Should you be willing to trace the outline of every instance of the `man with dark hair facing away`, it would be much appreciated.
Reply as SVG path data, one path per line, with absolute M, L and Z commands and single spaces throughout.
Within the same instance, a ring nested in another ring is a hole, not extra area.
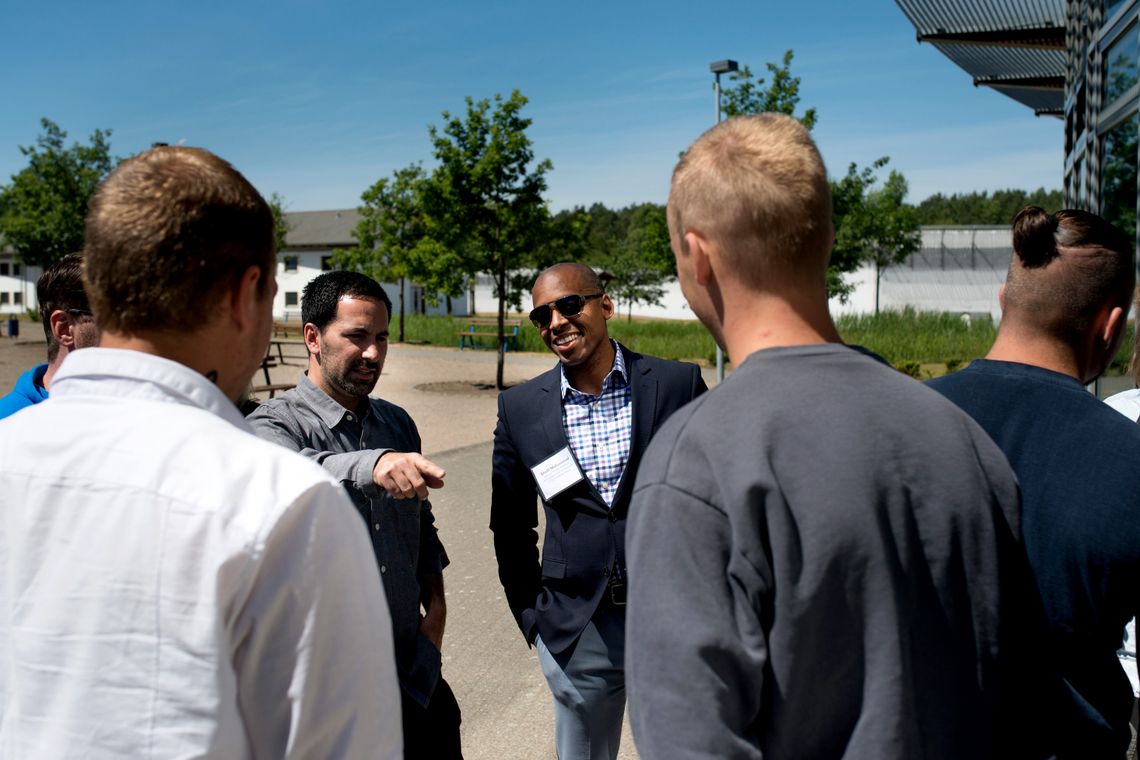
M 71 253 L 46 269 L 37 282 L 37 298 L 40 316 L 47 341 L 47 362 L 36 366 L 21 375 L 11 392 L 0 399 L 0 419 L 47 398 L 52 379 L 70 351 L 97 345 L 99 334 L 83 287 L 82 276 L 82 253 Z
M 1069 758 L 1121 758 L 1129 745 L 1133 692 L 1117 656 L 1126 622 L 1140 611 L 1140 471 L 1140 427 L 1091 395 L 1085 388 L 1106 370 L 1122 341 L 1135 280 L 1134 241 L 1100 217 L 1077 209 L 1050 214 L 1035 206 L 1018 213 L 1013 224 L 1014 254 L 1000 295 L 1002 317 L 995 342 L 985 358 L 928 384 L 974 417 L 1006 454 L 1019 480 L 1023 497 L 1022 536 L 1045 608 L 1050 636 L 1049 662 L 1061 673 L 1066 698 L 1056 727 L 1063 742 L 1058 755 Z
M 54 377 L 50 398 L 0 423 L 0 742 L 4 755 L 16 758 L 396 758 L 401 750 L 396 677 L 387 605 L 357 519 L 339 484 L 315 464 L 255 437 L 235 406 L 265 354 L 272 325 L 275 257 L 272 213 L 254 187 L 228 163 L 202 149 L 166 146 L 147 151 L 121 163 L 95 191 L 86 223 L 84 275 L 86 291 L 102 332 L 99 346 L 72 354 Z
M 722 385 L 675 414 L 655 436 L 639 470 L 627 535 L 630 572 L 627 653 L 631 722 L 642 757 L 938 759 L 1033 757 L 1034 727 L 1014 712 L 1030 683 L 1019 681 L 1034 642 L 1018 606 L 1033 590 L 1017 541 L 1019 510 L 1016 482 L 1001 453 L 984 432 L 956 407 L 867 352 L 843 345 L 828 312 L 826 269 L 833 240 L 831 199 L 825 166 L 807 130 L 790 116 L 768 114 L 733 118 L 704 133 L 686 152 L 674 171 L 666 214 L 681 287 L 692 309 L 731 358 L 735 369 Z
M 511 610 L 528 644 L 533 644 L 554 699 L 556 748 L 559 760 L 611 760 L 618 755 L 625 702 L 625 611 L 627 580 L 624 535 L 632 484 L 646 444 L 669 415 L 707 389 L 697 366 L 640 355 L 609 339 L 606 327 L 615 310 L 596 273 L 584 264 L 561 263 L 544 270 L 533 283 L 531 320 L 559 362 L 553 369 L 500 395 L 493 455 L 491 522 L 500 577 Z M 546 532 L 540 561 L 537 545 L 537 496 L 545 509 Z
M 460 757 L 460 710 L 450 686 L 441 676 L 441 650 L 447 613 L 442 572 L 449 562 L 435 527 L 427 488 L 443 487 L 444 470 L 420 454 L 420 438 L 413 420 L 401 407 L 369 396 L 381 375 L 388 347 L 391 301 L 375 280 L 357 272 L 331 271 L 314 278 L 302 292 L 303 333 L 308 351 L 308 367 L 295 388 L 261 404 L 248 418 L 258 436 L 295 450 L 321 465 L 342 484 L 363 518 L 391 609 L 397 668 L 402 692 L 405 758 L 444 760 Z

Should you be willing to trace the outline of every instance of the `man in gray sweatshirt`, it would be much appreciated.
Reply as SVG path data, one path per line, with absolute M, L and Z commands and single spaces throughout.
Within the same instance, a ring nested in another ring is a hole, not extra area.
M 682 289 L 694 312 L 726 350 L 736 370 L 721 386 L 680 410 L 657 432 L 639 470 L 627 531 L 630 588 L 627 627 L 627 680 L 632 726 L 641 757 L 828 758 L 1034 757 L 1041 720 L 1018 715 L 1025 690 L 1042 696 L 1033 709 L 1046 710 L 1048 688 L 1029 680 L 1040 614 L 1019 542 L 1019 495 L 1006 459 L 980 428 L 948 402 L 865 351 L 844 346 L 828 313 L 825 275 L 833 236 L 830 192 L 824 165 L 807 131 L 791 117 L 770 114 L 732 119 L 707 132 L 691 146 L 674 171 L 667 216 Z

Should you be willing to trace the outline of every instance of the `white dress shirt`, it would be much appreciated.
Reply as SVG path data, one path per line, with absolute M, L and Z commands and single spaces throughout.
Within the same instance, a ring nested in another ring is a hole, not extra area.
M 233 403 L 204 377 L 176 362 L 132 351 L 92 348 L 69 355 L 52 383 L 50 398 L 0 423 L 0 758 L 175 758 L 401 758 L 400 705 L 386 601 L 365 531 L 339 484 L 305 458 L 254 437 Z

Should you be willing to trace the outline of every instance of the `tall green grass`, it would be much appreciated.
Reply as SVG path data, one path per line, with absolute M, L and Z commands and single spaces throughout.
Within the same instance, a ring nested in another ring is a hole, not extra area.
M 992 345 L 997 329 L 988 316 L 966 319 L 954 314 L 931 312 L 921 312 L 908 309 L 901 311 L 887 311 L 874 315 L 860 315 L 840 316 L 835 323 L 845 342 L 863 346 L 877 353 L 896 366 L 913 362 L 922 364 L 941 363 L 957 366 L 984 355 Z
M 908 310 L 889 311 L 874 315 L 840 316 L 835 323 L 845 342 L 860 345 L 878 354 L 896 367 L 912 367 L 922 364 L 943 364 L 952 370 L 986 354 L 996 336 L 996 326 L 989 317 L 975 317 L 968 320 L 953 314 Z M 633 350 L 650 355 L 710 364 L 715 360 L 715 342 L 697 321 L 627 321 L 616 317 L 608 323 L 610 335 Z M 405 317 L 405 340 L 444 346 L 458 346 L 456 332 L 466 330 L 469 319 L 462 317 L 426 316 L 410 314 Z M 516 315 L 510 318 L 520 320 L 518 351 L 547 352 L 538 332 L 527 319 Z M 1133 329 L 1131 325 L 1109 372 L 1119 374 L 1126 371 L 1131 353 Z M 391 331 L 395 341 L 397 329 L 394 322 Z M 494 340 L 484 339 L 485 344 L 492 345 Z

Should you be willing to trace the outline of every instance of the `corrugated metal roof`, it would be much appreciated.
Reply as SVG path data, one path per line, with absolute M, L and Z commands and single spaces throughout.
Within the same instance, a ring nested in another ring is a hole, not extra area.
M 931 44 L 969 74 L 977 85 L 994 86 L 998 91 L 1031 108 L 1038 114 L 1060 115 L 1063 111 L 1065 58 L 1064 46 L 1065 0 L 896 0 L 897 4 L 915 27 L 918 39 Z M 1015 80 L 1019 86 L 1011 86 Z
M 978 32 L 992 32 L 1059 27 L 1063 29 L 1065 24 L 1065 0 L 897 0 L 898 4 L 921 36 L 949 33 Z

